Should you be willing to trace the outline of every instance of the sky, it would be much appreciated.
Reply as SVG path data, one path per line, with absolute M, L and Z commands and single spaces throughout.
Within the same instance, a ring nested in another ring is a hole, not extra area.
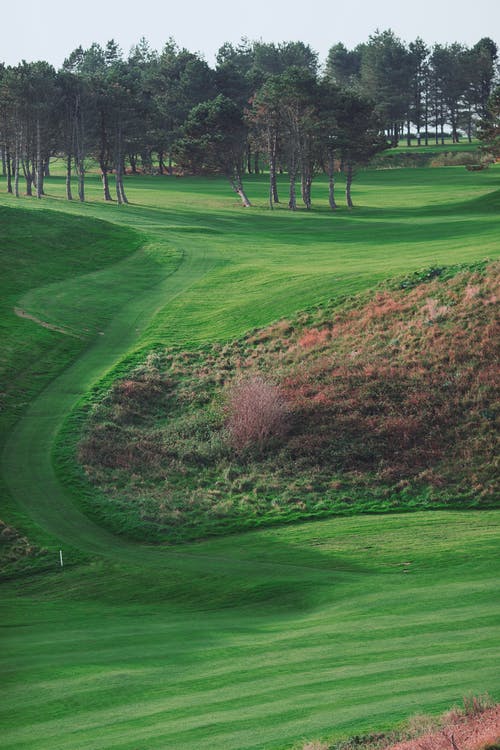
M 320 62 L 324 62 L 330 47 L 341 40 L 349 49 L 364 41 L 377 30 L 391 29 L 407 43 L 419 36 L 428 44 L 458 42 L 471 45 L 488 35 L 500 46 L 500 0 L 354 0 L 215 0 L 204 2 L 196 0 L 86 0 L 71 3 L 66 0 L 2 0 L 2 44 L 0 48 L 0 61 L 13 66 L 23 59 L 30 61 L 43 59 L 58 67 L 73 49 L 80 45 L 87 47 L 94 42 L 103 43 L 114 37 L 126 55 L 140 37 L 145 37 L 153 49 L 161 50 L 166 40 L 172 36 L 179 46 L 203 54 L 209 64 L 214 65 L 216 51 L 226 40 L 237 44 L 242 37 L 272 42 L 302 40 L 319 53 Z

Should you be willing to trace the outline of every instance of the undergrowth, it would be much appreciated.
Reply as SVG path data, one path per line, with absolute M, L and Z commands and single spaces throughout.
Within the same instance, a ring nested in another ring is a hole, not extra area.
M 313 309 L 226 344 L 214 344 L 187 351 L 157 347 L 109 387 L 100 387 L 67 429 L 84 423 L 78 454 L 83 469 L 80 481 L 82 493 L 87 482 L 88 509 L 113 528 L 137 538 L 181 540 L 268 524 L 328 515 L 417 509 L 493 507 L 498 499 L 496 480 L 496 427 L 498 416 L 496 346 L 497 336 L 498 264 L 477 264 L 472 267 L 430 269 L 378 289 L 375 294 Z M 236 382 L 262 379 L 277 390 L 287 409 L 287 429 L 271 434 L 265 443 L 248 441 L 234 447 L 228 410 Z M 71 442 L 65 434 L 59 453 L 60 466 Z
M 497 750 L 500 746 L 500 704 L 496 703 L 488 694 L 477 696 L 464 696 L 462 706 L 455 706 L 439 716 L 424 714 L 413 715 L 398 728 L 389 732 L 374 733 L 366 735 L 355 735 L 346 740 L 332 743 L 320 741 L 313 741 L 302 744 L 300 750 Z

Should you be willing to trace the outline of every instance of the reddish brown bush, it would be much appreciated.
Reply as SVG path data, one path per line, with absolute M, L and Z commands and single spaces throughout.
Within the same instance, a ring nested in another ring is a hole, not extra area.
M 416 738 L 388 746 L 386 750 L 457 750 L 482 750 L 497 743 L 500 736 L 500 705 L 489 708 L 483 708 L 481 703 L 477 703 L 476 699 L 472 699 L 470 704 L 465 704 L 465 709 L 463 713 L 458 713 L 450 719 L 444 718 L 442 726 L 433 732 L 431 731 Z M 473 707 L 474 713 L 468 713 Z
M 260 452 L 271 439 L 281 437 L 286 431 L 288 407 L 277 386 L 256 375 L 243 380 L 239 380 L 230 388 L 227 406 L 228 415 L 226 425 L 232 447 L 239 451 L 248 448 L 255 448 Z
M 312 328 L 305 331 L 298 341 L 299 346 L 306 349 L 323 345 L 326 343 L 329 337 L 329 330 L 327 329 L 318 330 L 317 328 Z

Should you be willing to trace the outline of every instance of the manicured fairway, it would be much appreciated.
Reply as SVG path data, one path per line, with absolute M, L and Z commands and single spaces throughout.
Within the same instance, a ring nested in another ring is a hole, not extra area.
M 286 747 L 302 737 L 350 733 L 387 726 L 409 713 L 443 709 L 470 691 L 498 693 L 498 564 L 497 547 L 499 513 L 412 514 L 380 518 L 338 519 L 188 546 L 177 555 L 156 550 L 130 566 L 106 562 L 6 587 L 2 663 L 4 690 L 2 704 L 3 748 L 101 750 L 102 749 L 227 748 L 233 750 Z
M 50 284 L 29 293 L 19 305 L 65 326 L 76 320 L 79 331 L 104 325 L 110 316 L 109 308 L 123 305 L 129 287 L 123 284 L 140 269 L 145 283 L 158 283 L 158 269 L 166 252 L 182 254 L 182 285 L 178 284 L 175 301 L 166 294 L 165 304 L 151 305 L 150 314 L 156 314 L 145 338 L 180 343 L 227 338 L 325 299 L 366 289 L 385 278 L 427 266 L 473 260 L 498 254 L 499 169 L 470 174 L 463 168 L 392 170 L 360 174 L 354 198 L 360 206 L 350 213 L 342 207 L 333 217 L 326 207 L 326 184 L 319 182 L 315 189 L 318 209 L 310 213 L 300 211 L 293 215 L 283 206 L 271 213 L 265 204 L 266 186 L 264 178 L 249 180 L 248 191 L 256 206 L 247 212 L 237 204 L 224 180 L 193 178 L 138 178 L 126 186 L 134 205 L 118 207 L 98 202 L 82 206 L 55 199 L 27 203 L 31 210 L 53 209 L 106 219 L 139 230 L 145 239 L 144 259 L 130 270 L 115 268 L 69 282 Z M 62 194 L 63 182 L 54 178 L 47 190 Z M 286 180 L 282 188 L 285 200 Z
M 133 205 L 118 208 L 93 201 L 83 206 L 62 201 L 63 182 L 55 177 L 46 184 L 50 196 L 39 203 L 0 196 L 0 202 L 33 227 L 53 209 L 55 223 L 81 215 L 92 223 L 96 217 L 119 225 L 123 240 L 103 263 L 60 275 L 48 266 L 44 278 L 33 279 L 13 253 L 12 279 L 18 284 L 1 315 L 7 336 L 18 322 L 12 311 L 13 305 L 66 332 L 49 331 L 26 319 L 21 325 L 38 343 L 31 354 L 22 335 L 11 335 L 5 370 L 18 374 L 25 387 L 7 402 L 6 423 L 9 428 L 1 461 L 12 517 L 54 552 L 54 573 L 3 585 L 4 746 L 11 749 L 172 748 L 279 748 L 305 737 L 350 733 L 390 725 L 409 713 L 426 709 L 439 711 L 468 691 L 500 693 L 497 674 L 499 605 L 496 594 L 498 513 L 413 515 L 328 521 L 170 549 L 144 548 L 115 538 L 84 517 L 54 475 L 50 451 L 65 418 L 89 388 L 124 356 L 155 342 L 185 345 L 210 340 L 223 340 L 320 301 L 366 289 L 385 278 L 427 266 L 498 257 L 499 169 L 469 174 L 462 168 L 364 173 L 359 179 L 358 209 L 333 216 L 326 210 L 326 185 L 317 188 L 319 210 L 308 214 L 265 209 L 266 181 L 250 180 L 249 191 L 257 206 L 247 212 L 236 205 L 222 180 L 139 178 L 126 185 Z M 56 551 L 61 546 L 97 556 L 94 562 L 58 573 Z M 78 260 L 83 248 L 64 239 L 68 259 Z M 36 265 L 37 236 L 26 245 Z M 97 183 L 88 193 L 97 198 Z

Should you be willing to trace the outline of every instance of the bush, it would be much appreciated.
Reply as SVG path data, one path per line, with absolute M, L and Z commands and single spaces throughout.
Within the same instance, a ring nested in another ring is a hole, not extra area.
M 256 448 L 260 453 L 271 439 L 281 437 L 286 433 L 288 409 L 278 387 L 259 376 L 253 376 L 249 378 L 237 381 L 230 389 L 227 406 L 228 415 L 226 425 L 231 446 L 238 451 L 250 448 Z
M 475 717 L 479 716 L 496 704 L 488 693 L 481 695 L 468 695 L 463 697 L 463 712 L 465 716 L 471 717 Z
M 430 161 L 430 167 L 455 166 L 461 166 L 474 165 L 478 163 L 478 152 L 444 152 L 437 155 Z

